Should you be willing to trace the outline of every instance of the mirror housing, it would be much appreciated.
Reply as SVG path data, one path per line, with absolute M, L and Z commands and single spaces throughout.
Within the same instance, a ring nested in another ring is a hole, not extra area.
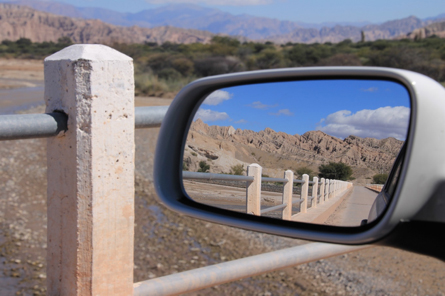
M 295 238 L 345 244 L 361 244 L 374 243 L 388 236 L 401 223 L 411 221 L 438 223 L 441 228 L 445 225 L 444 187 L 445 173 L 443 166 L 445 160 L 445 89 L 437 82 L 423 75 L 410 71 L 387 68 L 361 67 L 313 67 L 256 71 L 216 76 L 200 79 L 184 87 L 178 94 L 169 109 L 161 127 L 157 145 L 154 169 L 154 184 L 159 198 L 166 206 L 175 211 L 204 220 L 250 230 Z M 395 81 L 405 86 L 411 98 L 411 123 L 407 136 L 404 159 L 399 178 L 392 201 L 384 214 L 372 223 L 359 227 L 347 228 L 294 222 L 244 214 L 213 207 L 198 203 L 188 198 L 183 187 L 182 176 L 182 159 L 187 133 L 196 111 L 204 99 L 215 90 L 228 87 L 249 84 L 286 81 L 307 80 L 312 79 L 374 79 Z M 395 243 L 389 239 L 384 241 L 390 242 Z

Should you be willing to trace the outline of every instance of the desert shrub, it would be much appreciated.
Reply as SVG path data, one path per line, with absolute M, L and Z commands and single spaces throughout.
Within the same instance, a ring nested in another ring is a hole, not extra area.
M 260 53 L 258 55 L 256 58 L 256 67 L 260 69 L 267 69 L 283 67 L 283 57 L 281 53 L 274 49 L 270 48 L 264 50 Z
M 178 59 L 174 59 L 171 63 L 171 66 L 182 75 L 185 76 L 191 75 L 193 71 L 194 65 L 192 61 L 186 58 L 176 58 Z
M 329 162 L 329 164 L 320 165 L 319 168 L 319 177 L 322 178 L 341 180 L 345 181 L 350 180 L 352 174 L 352 170 L 351 167 L 346 164 L 340 162 L 338 163 L 333 162 Z
M 168 92 L 169 90 L 167 84 L 164 82 L 159 80 L 157 76 L 149 73 L 143 73 L 141 74 L 136 74 L 135 77 L 135 82 L 136 94 L 152 95 L 156 95 L 159 92 Z
M 386 181 L 388 177 L 388 174 L 384 173 L 385 174 L 377 174 L 373 176 L 373 183 L 376 184 L 385 184 Z
M 297 169 L 296 170 L 297 178 L 300 179 L 302 178 L 303 174 L 308 174 L 311 181 L 315 175 L 316 177 L 316 173 L 311 169 L 305 166 L 306 167 L 301 167 Z
M 208 165 L 206 161 L 200 161 L 199 163 L 199 167 L 198 172 L 204 172 L 204 173 L 209 171 L 210 167 L 209 163 Z
M 164 68 L 157 72 L 158 78 L 165 80 L 177 80 L 181 78 L 182 76 L 178 71 L 172 68 Z
M 243 69 L 242 64 L 239 60 L 235 58 L 225 57 L 205 57 L 207 58 L 196 59 L 194 65 L 195 69 L 195 73 L 199 76 L 209 76 L 235 72 L 239 71 Z
M 243 165 L 242 164 L 238 164 L 238 165 L 231 166 L 231 174 L 236 175 L 243 175 L 243 173 L 245 170 Z

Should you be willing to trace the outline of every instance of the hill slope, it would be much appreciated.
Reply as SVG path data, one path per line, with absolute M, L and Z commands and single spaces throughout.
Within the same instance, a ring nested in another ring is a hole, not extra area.
M 366 182 L 365 178 L 380 172 L 389 172 L 396 157 L 404 142 L 392 138 L 388 138 L 380 140 L 371 138 L 362 138 L 351 135 L 343 140 L 326 134 L 320 131 L 309 131 L 302 135 L 291 135 L 281 132 L 276 132 L 269 128 L 259 132 L 248 130 L 235 129 L 231 127 L 209 126 L 199 119 L 193 123 L 188 136 L 184 160 L 191 171 L 197 171 L 199 161 L 210 161 L 212 172 L 228 172 L 233 165 L 240 164 L 259 163 L 265 170 L 266 174 L 280 177 L 285 169 L 291 169 L 295 171 L 298 167 L 308 166 L 316 171 L 319 165 L 331 162 L 342 162 L 351 166 L 354 171 L 354 177 L 358 178 L 360 182 Z

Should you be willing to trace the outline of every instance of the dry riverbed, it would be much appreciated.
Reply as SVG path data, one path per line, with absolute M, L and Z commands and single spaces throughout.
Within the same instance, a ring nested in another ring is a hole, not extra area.
M 158 202 L 152 184 L 154 151 L 159 129 L 136 130 L 136 189 L 135 196 L 136 214 L 134 264 L 135 282 L 144 280 L 265 252 L 303 244 L 309 242 L 236 229 L 190 218 L 170 211 Z M 442 295 L 445 290 L 445 265 L 439 260 L 391 248 L 376 247 L 358 252 L 322 260 L 194 292 L 187 295 Z M 0 295 L 45 295 L 46 216 L 46 140 L 42 139 L 0 142 Z M 168 104 L 170 100 L 145 98 L 137 100 L 139 105 L 159 105 Z M 42 106 L 26 112 L 43 112 Z

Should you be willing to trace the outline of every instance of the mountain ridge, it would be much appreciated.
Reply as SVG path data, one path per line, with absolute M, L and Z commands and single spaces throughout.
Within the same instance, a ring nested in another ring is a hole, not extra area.
M 0 40 L 7 39 L 13 41 L 23 38 L 28 38 L 34 42 L 38 42 L 51 41 L 55 42 L 62 37 L 70 37 L 74 43 L 100 43 L 104 44 L 123 43 L 139 43 L 150 42 L 163 43 L 168 41 L 174 43 L 208 43 L 214 35 L 209 32 L 169 27 L 143 28 L 136 26 L 128 27 L 116 26 L 105 23 L 99 20 L 88 20 L 77 18 L 72 18 L 35 10 L 26 6 L 22 6 L 10 4 L 0 3 Z
M 339 24 L 328 26 L 321 24 L 310 24 L 299 22 L 286 21 L 263 17 L 257 17 L 249 15 L 234 15 L 217 9 L 207 8 L 192 4 L 172 4 L 142 11 L 135 13 L 123 13 L 101 8 L 78 8 L 71 5 L 55 2 L 22 0 L 18 0 L 13 3 L 26 5 L 38 10 L 42 10 L 77 18 L 97 18 L 114 25 L 125 26 L 137 26 L 150 28 L 160 26 L 171 26 L 208 31 L 217 34 L 225 34 L 233 36 L 242 36 L 253 40 L 272 41 L 277 43 L 296 42 L 302 43 L 325 42 L 339 42 L 345 39 L 356 41 L 361 39 L 361 31 L 365 32 L 366 40 L 371 41 L 378 39 L 387 39 L 399 36 L 428 25 L 441 19 L 445 20 L 444 14 L 422 20 L 412 16 L 397 20 L 392 20 L 379 24 L 369 24 L 362 26 L 353 26 L 347 23 L 343 25 Z
M 273 170 L 278 169 L 278 174 L 286 169 L 307 166 L 312 167 L 315 171 L 319 165 L 331 162 L 341 162 L 349 165 L 353 168 L 355 177 L 362 178 L 361 182 L 365 182 L 364 178 L 379 172 L 389 172 L 404 142 L 393 138 L 378 139 L 370 138 L 363 138 L 351 135 L 342 140 L 318 130 L 306 132 L 302 135 L 290 135 L 283 132 L 277 132 L 269 128 L 258 132 L 247 130 L 236 129 L 231 126 L 210 126 L 198 118 L 192 125 L 189 132 L 184 158 L 187 165 L 193 170 L 199 161 L 208 159 L 212 161 L 216 171 L 228 171 L 230 167 L 238 162 L 249 163 L 258 163 L 264 168 L 269 169 L 269 173 L 273 174 Z

